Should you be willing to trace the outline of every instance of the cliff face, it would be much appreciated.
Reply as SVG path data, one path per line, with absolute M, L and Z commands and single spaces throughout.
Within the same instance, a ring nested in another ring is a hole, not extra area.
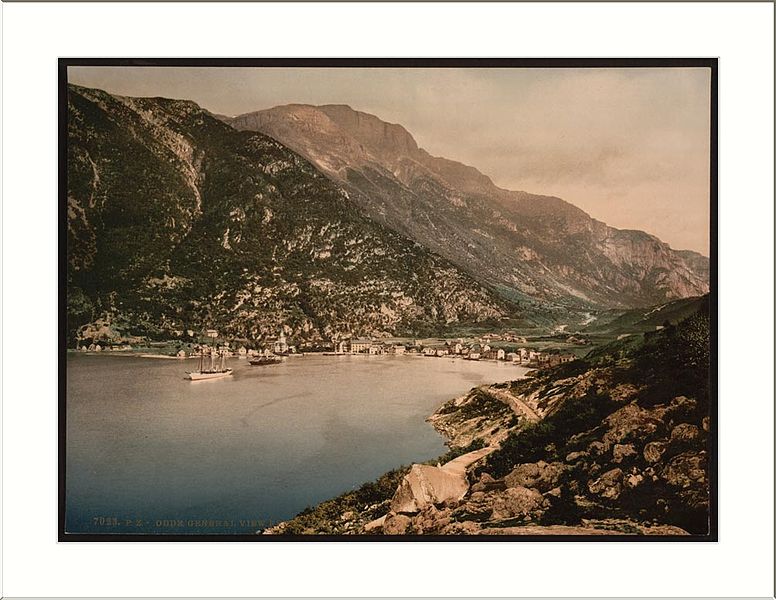
M 709 533 L 710 428 L 709 395 L 709 317 L 707 300 L 688 319 L 659 331 L 632 337 L 592 351 L 587 357 L 509 384 L 482 386 L 441 406 L 429 421 L 448 438 L 452 451 L 449 456 L 388 474 L 378 487 L 372 484 L 324 504 L 266 533 L 365 533 L 437 535 L 561 534 L 702 535 Z
M 185 331 L 213 327 L 231 336 L 255 339 L 285 327 L 287 332 L 312 341 L 340 333 L 367 335 L 393 334 L 502 317 L 511 307 L 445 259 L 365 216 L 344 190 L 330 181 L 305 159 L 260 133 L 238 132 L 190 102 L 153 98 L 126 98 L 71 85 L 68 95 L 68 324 L 71 336 L 77 336 L 80 327 L 97 319 L 116 330 L 162 339 L 181 336 Z
M 341 105 L 288 105 L 226 119 L 236 129 L 264 132 L 305 156 L 327 174 L 343 184 L 367 214 L 438 253 L 514 299 L 532 299 L 581 307 L 623 307 L 648 306 L 673 299 L 698 295 L 708 292 L 708 259 L 690 251 L 675 251 L 655 237 L 639 231 L 617 230 L 593 219 L 575 206 L 556 198 L 500 189 L 475 168 L 428 154 L 401 125 L 386 123 L 376 117 Z

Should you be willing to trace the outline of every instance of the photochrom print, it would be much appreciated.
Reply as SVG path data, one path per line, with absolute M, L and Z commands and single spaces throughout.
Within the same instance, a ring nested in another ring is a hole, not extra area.
M 60 540 L 168 539 L 335 540 L 716 540 L 716 61 L 711 59 L 597 60 L 94 60 L 60 60 Z

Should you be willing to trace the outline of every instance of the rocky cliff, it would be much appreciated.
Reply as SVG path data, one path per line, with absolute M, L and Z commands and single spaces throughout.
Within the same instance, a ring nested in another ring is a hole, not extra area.
M 177 338 L 206 327 L 217 328 L 226 335 L 254 340 L 282 328 L 299 338 L 317 340 L 341 333 L 380 335 L 429 331 L 457 323 L 499 319 L 514 308 L 446 259 L 366 216 L 348 194 L 302 157 L 262 133 L 239 132 L 189 101 L 119 97 L 97 90 L 70 86 L 68 92 L 67 200 L 68 330 L 70 339 L 99 330 L 114 340 L 136 335 L 159 339 Z
M 676 325 L 594 349 L 587 357 L 511 383 L 480 387 L 441 406 L 429 420 L 450 440 L 451 454 L 436 461 L 392 472 L 379 481 L 308 511 L 266 533 L 313 533 L 453 535 L 580 535 L 616 534 L 631 535 L 704 535 L 710 532 L 710 447 L 709 309 L 707 298 L 698 311 Z
M 649 306 L 672 299 L 700 295 L 708 291 L 708 259 L 694 252 L 676 251 L 649 233 L 611 228 L 561 199 L 501 189 L 475 168 L 427 153 L 401 125 L 393 124 L 343 105 L 287 105 L 226 119 L 236 129 L 264 132 L 303 155 L 344 186 L 366 214 L 440 254 L 489 285 L 498 287 L 506 297 L 531 305 L 532 301 L 578 307 L 628 307 Z

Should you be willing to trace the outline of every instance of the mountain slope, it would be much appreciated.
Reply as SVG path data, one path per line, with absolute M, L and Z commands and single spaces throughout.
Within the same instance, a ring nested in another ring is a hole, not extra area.
M 432 330 L 449 324 L 500 318 L 513 308 L 447 261 L 365 216 L 343 191 L 303 158 L 263 134 L 236 131 L 191 102 L 154 98 L 128 98 L 70 85 L 68 94 L 68 328 L 70 338 L 89 335 L 96 328 L 78 329 L 96 319 L 110 325 L 105 336 L 117 338 L 124 332 L 161 339 L 183 336 L 185 331 L 214 326 L 227 335 L 254 339 L 274 333 L 283 325 L 288 333 L 313 340 L 344 333 L 375 335 Z
M 439 475 L 432 467 L 466 453 L 466 492 L 452 496 L 430 476 L 409 490 L 406 485 L 419 465 L 392 470 L 375 481 L 304 511 L 292 519 L 267 530 L 266 534 L 311 534 L 552 535 L 705 535 L 710 533 L 712 424 L 710 386 L 710 308 L 708 295 L 697 301 L 691 314 L 677 324 L 599 348 L 582 359 L 538 372 L 528 379 L 473 388 L 469 393 L 445 403 L 428 419 L 449 440 L 450 454 L 428 462 L 422 472 Z M 517 402 L 530 407 L 534 418 L 514 409 Z M 414 502 L 406 502 L 409 491 Z
M 285 105 L 224 120 L 237 129 L 264 132 L 306 157 L 334 179 L 342 183 L 368 215 L 446 257 L 486 283 L 500 289 L 509 298 L 584 307 L 646 307 L 677 298 L 700 295 L 708 291 L 708 259 L 690 251 L 677 252 L 655 237 L 640 231 L 618 230 L 594 219 L 576 207 L 557 198 L 499 189 L 489 178 L 472 167 L 427 153 L 402 126 L 383 122 L 378 118 L 343 105 Z

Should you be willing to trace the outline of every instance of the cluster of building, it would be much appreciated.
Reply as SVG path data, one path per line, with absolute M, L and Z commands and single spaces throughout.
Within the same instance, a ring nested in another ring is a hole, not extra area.
M 133 350 L 133 347 L 129 344 L 114 344 L 112 345 L 108 343 L 101 344 L 97 343 L 92 343 L 87 346 L 86 344 L 77 347 L 78 350 L 82 352 L 91 352 L 114 351 L 123 351 L 128 352 Z
M 518 348 L 513 351 L 508 351 L 504 348 L 496 348 L 487 343 L 466 343 L 462 340 L 455 342 L 451 341 L 435 344 L 423 344 L 416 341 L 410 344 L 393 343 L 367 338 L 346 338 L 335 343 L 335 353 L 340 354 L 368 354 L 372 355 L 395 354 L 413 354 L 434 357 L 456 356 L 469 360 L 489 360 L 506 361 L 527 366 L 542 368 L 570 362 L 576 359 L 576 355 L 554 353 L 525 348 Z

